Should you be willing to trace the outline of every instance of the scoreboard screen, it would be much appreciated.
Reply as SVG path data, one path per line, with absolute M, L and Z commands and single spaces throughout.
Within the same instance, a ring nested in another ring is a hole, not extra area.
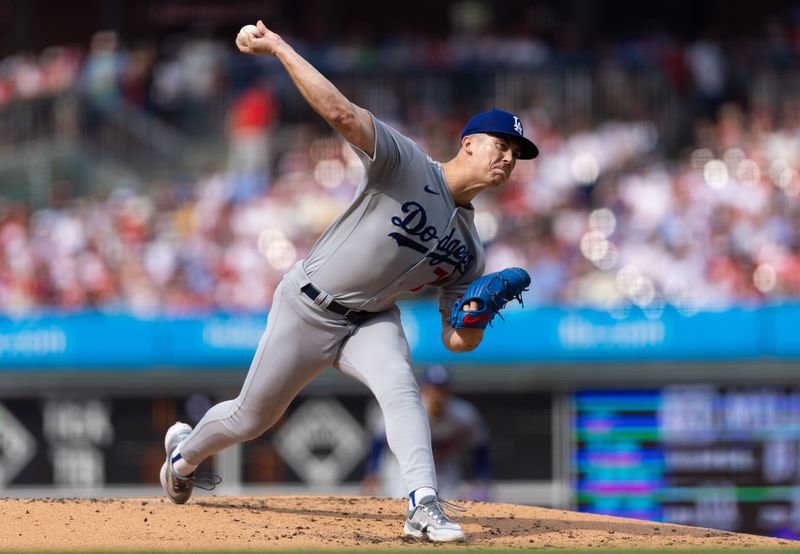
M 675 386 L 648 390 L 583 390 L 575 393 L 573 399 L 573 470 L 576 507 L 581 511 L 796 539 L 800 538 L 800 389 L 776 387 Z

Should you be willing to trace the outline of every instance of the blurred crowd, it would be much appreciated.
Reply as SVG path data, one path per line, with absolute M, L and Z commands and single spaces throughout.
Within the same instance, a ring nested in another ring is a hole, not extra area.
M 179 175 L 140 187 L 115 186 L 108 192 L 76 196 L 67 182 L 53 182 L 49 206 L 38 208 L 0 198 L 0 313 L 27 314 L 40 309 L 126 311 L 142 314 L 266 310 L 282 273 L 308 252 L 321 232 L 348 204 L 364 170 L 347 144 L 317 121 L 282 120 L 283 98 L 272 84 L 238 78 L 244 68 L 266 76 L 277 70 L 270 59 L 254 66 L 222 42 L 204 39 L 123 47 L 113 31 L 96 34 L 86 54 L 75 48 L 51 48 L 36 56 L 23 54 L 0 60 L 0 110 L 22 100 L 77 90 L 95 107 L 126 101 L 182 129 L 201 129 L 204 102 L 225 100 L 228 164 L 194 176 Z M 706 39 L 682 45 L 666 36 L 598 50 L 588 62 L 601 65 L 619 62 L 658 65 L 676 87 L 687 86 L 703 100 L 707 116 L 693 120 L 692 141 L 674 157 L 662 149 L 659 127 L 646 117 L 601 121 L 569 129 L 534 101 L 517 110 L 542 153 L 536 161 L 520 161 L 512 179 L 498 191 L 478 198 L 476 222 L 487 249 L 487 272 L 513 265 L 528 268 L 534 283 L 525 301 L 535 305 L 588 305 L 619 311 L 636 306 L 656 316 L 669 304 L 689 313 L 702 308 L 771 302 L 800 295 L 800 103 L 790 99 L 777 106 L 744 105 L 729 96 L 731 56 L 741 55 L 739 70 L 758 63 L 795 63 L 800 47 L 788 28 L 777 26 L 759 44 L 744 42 L 738 52 Z M 568 57 L 569 50 L 527 36 L 481 37 L 481 44 L 456 35 L 445 39 L 308 47 L 309 58 L 324 71 L 371 70 L 379 59 L 383 70 L 506 64 L 520 68 L 555 63 L 586 63 L 585 57 Z M 437 118 L 393 110 L 377 113 L 443 162 L 455 153 L 462 120 L 450 112 Z
M 800 9 L 761 18 L 753 16 L 746 29 L 711 30 L 690 35 L 645 27 L 630 30 L 611 40 L 606 35 L 582 36 L 578 27 L 551 14 L 536 14 L 537 24 L 525 23 L 525 18 L 510 23 L 500 32 L 492 21 L 491 4 L 475 1 L 454 2 L 447 33 L 439 34 L 404 28 L 392 34 L 375 35 L 366 28 L 347 31 L 335 41 L 312 41 L 277 27 L 300 53 L 327 75 L 390 73 L 409 74 L 446 71 L 525 70 L 572 67 L 591 68 L 613 79 L 620 68 L 658 71 L 668 86 L 708 104 L 710 108 L 737 94 L 737 89 L 763 67 L 794 69 L 800 61 Z M 112 103 L 121 99 L 166 117 L 219 97 L 238 92 L 249 83 L 248 71 L 258 70 L 262 75 L 277 78 L 284 74 L 275 60 L 242 57 L 233 46 L 233 35 L 221 37 L 206 34 L 176 33 L 161 37 L 131 37 L 123 40 L 116 31 L 95 32 L 88 44 L 53 46 L 38 52 L 25 51 L 0 59 L 0 106 L 18 100 L 78 89 L 99 103 Z
M 791 106 L 777 119 L 762 113 L 746 113 L 734 105 L 725 105 L 717 122 L 698 129 L 698 144 L 674 162 L 658 154 L 656 129 L 650 123 L 610 123 L 567 136 L 536 119 L 536 110 L 525 113 L 527 128 L 542 149 L 539 160 L 520 162 L 511 180 L 497 192 L 485 196 L 476 204 L 476 222 L 487 249 L 487 272 L 511 265 L 527 267 L 534 280 L 528 303 L 590 305 L 621 310 L 636 305 L 656 315 L 667 303 L 692 310 L 800 296 L 800 109 Z M 7 313 L 24 313 L 38 308 L 128 310 L 138 313 L 266 309 L 282 273 L 307 253 L 327 224 L 346 207 L 364 170 L 348 145 L 331 132 L 315 135 L 301 125 L 282 138 L 288 145 L 276 161 L 273 178 L 256 188 L 241 187 L 242 175 L 233 171 L 213 172 L 197 180 L 159 183 L 147 192 L 118 188 L 108 194 L 76 198 L 64 193 L 48 207 L 31 212 L 21 203 L 0 204 L 0 309 Z M 413 127 L 391 121 L 425 147 L 430 139 Z

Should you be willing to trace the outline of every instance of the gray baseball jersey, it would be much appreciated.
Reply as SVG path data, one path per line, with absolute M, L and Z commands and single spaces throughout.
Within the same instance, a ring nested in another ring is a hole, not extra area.
M 381 311 L 391 306 L 399 295 L 431 285 L 440 288 L 440 304 L 448 309 L 473 279 L 482 275 L 485 264 L 484 252 L 473 221 L 474 209 L 456 206 L 446 184 L 441 164 L 433 160 L 415 143 L 378 119 L 373 117 L 376 133 L 376 147 L 372 159 L 359 149 L 354 148 L 366 167 L 366 179 L 359 188 L 352 204 L 324 233 L 306 258 L 304 270 L 315 285 L 349 308 L 371 311 Z
M 473 209 L 456 206 L 445 182 L 441 165 L 428 157 L 414 142 L 375 118 L 376 136 L 374 157 L 358 151 L 366 169 L 366 178 L 349 208 L 328 228 L 307 257 L 288 272 L 276 290 L 266 327 L 239 396 L 211 407 L 178 449 L 185 462 L 195 465 L 228 446 L 257 437 L 273 425 L 304 386 L 331 365 L 364 383 L 373 392 L 384 414 L 388 443 L 402 470 L 407 491 L 437 486 L 428 421 L 411 368 L 410 352 L 395 302 L 398 295 L 430 285 L 440 288 L 440 305 L 447 308 L 484 269 L 484 254 L 473 223 Z M 376 313 L 356 324 L 326 308 L 332 299 L 348 307 Z M 301 291 L 311 282 L 321 292 L 313 301 Z

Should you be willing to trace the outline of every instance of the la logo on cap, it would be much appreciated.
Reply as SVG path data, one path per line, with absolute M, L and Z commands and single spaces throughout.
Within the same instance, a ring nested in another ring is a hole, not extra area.
M 521 122 L 518 117 L 515 115 L 513 116 L 514 120 L 514 130 L 521 135 L 523 135 L 523 128 Z

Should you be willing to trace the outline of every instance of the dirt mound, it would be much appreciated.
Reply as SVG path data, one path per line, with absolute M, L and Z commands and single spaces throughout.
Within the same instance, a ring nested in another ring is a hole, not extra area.
M 435 545 L 402 537 L 405 501 L 385 498 L 310 496 L 234 497 L 197 497 L 181 507 L 159 497 L 112 499 L 0 499 L 0 519 L 3 523 L 0 546 L 4 550 L 196 550 L 405 548 Z M 459 520 L 466 532 L 469 546 L 486 548 L 553 547 L 576 549 L 595 547 L 612 548 L 797 548 L 797 543 L 772 538 L 527 506 L 492 503 L 466 502 L 467 514 Z

